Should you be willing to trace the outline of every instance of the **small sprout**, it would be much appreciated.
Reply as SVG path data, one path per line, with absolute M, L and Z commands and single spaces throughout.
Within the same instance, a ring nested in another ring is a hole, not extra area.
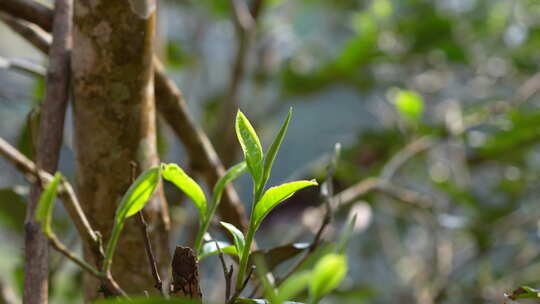
M 57 172 L 52 180 L 47 185 L 41 194 L 39 201 L 38 206 L 36 213 L 36 219 L 42 223 L 42 229 L 45 235 L 50 236 L 52 233 L 51 223 L 52 221 L 52 212 L 54 208 L 54 202 L 56 198 L 57 194 L 57 189 L 62 179 L 61 173 Z
M 245 115 L 240 111 L 238 111 L 235 124 L 236 133 L 239 141 L 248 167 L 254 180 L 254 184 L 259 187 L 262 181 L 263 175 L 263 153 L 260 141 L 253 127 Z
M 241 231 L 237 229 L 234 225 L 224 222 L 220 222 L 220 224 L 224 227 L 230 232 L 233 237 L 235 247 L 237 252 L 242 253 L 246 244 L 245 245 L 245 240 L 244 236 Z

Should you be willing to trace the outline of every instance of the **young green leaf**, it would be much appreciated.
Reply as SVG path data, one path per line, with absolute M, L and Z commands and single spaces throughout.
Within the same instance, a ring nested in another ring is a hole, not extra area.
M 57 172 L 52 180 L 47 185 L 41 194 L 39 201 L 38 206 L 36 213 L 36 219 L 42 223 L 42 229 L 44 233 L 48 236 L 52 234 L 51 224 L 52 214 L 53 209 L 55 200 L 57 195 L 57 189 L 62 177 L 61 173 Z
M 154 192 L 160 180 L 160 169 L 156 167 L 145 170 L 147 171 L 142 172 L 129 188 L 123 197 L 116 211 L 115 220 L 110 239 L 107 246 L 105 259 L 103 265 L 104 272 L 107 272 L 110 268 L 112 260 L 119 236 L 123 228 L 126 219 L 131 216 L 142 210 L 149 199 Z
M 261 184 L 263 173 L 263 153 L 261 144 L 255 131 L 248 119 L 241 111 L 238 111 L 235 124 L 236 133 L 242 149 L 246 162 L 254 181 L 255 185 L 259 186 Z
M 286 118 L 281 127 L 279 131 L 271 145 L 264 159 L 264 166 L 262 182 L 262 187 L 268 181 L 271 171 L 272 165 L 276 157 L 278 151 L 285 135 L 292 115 L 292 108 L 290 108 Z
M 310 271 L 303 271 L 301 272 L 296 272 L 280 285 L 278 289 L 277 293 L 272 304 L 281 304 L 297 295 L 305 289 L 308 285 L 311 279 L 312 275 Z
M 246 171 L 247 165 L 246 167 L 246 162 L 242 162 L 237 164 L 229 169 L 218 181 L 215 185 L 213 191 L 213 208 L 215 208 L 214 205 L 219 204 L 224 189 L 226 185 L 237 178 Z
M 321 298 L 339 286 L 339 285 L 347 273 L 347 261 L 345 255 L 333 254 L 327 254 L 319 260 L 319 261 L 315 266 L 309 288 L 311 300 L 316 303 Z
M 155 190 L 159 182 L 160 176 L 160 172 L 159 168 L 155 167 L 147 170 L 140 174 L 138 178 L 133 183 L 123 197 L 116 212 L 116 221 L 122 221 L 142 210 L 145 205 Z
M 233 237 L 235 248 L 236 246 L 236 250 L 240 255 L 243 251 L 245 246 L 245 239 L 243 233 L 239 230 L 233 225 L 225 222 L 220 222 L 220 224 L 224 227 L 230 232 Z
M 263 195 L 259 202 L 256 203 L 253 215 L 255 224 L 254 226 L 258 228 L 262 221 L 271 210 L 280 203 L 286 199 L 290 197 L 297 191 L 306 187 L 318 185 L 315 180 L 308 181 L 304 180 L 300 181 L 296 181 L 287 183 L 277 186 L 269 188 Z
M 417 122 L 421 118 L 424 108 L 424 103 L 422 97 L 413 91 L 403 90 L 399 90 L 396 96 L 395 103 L 397 109 L 401 116 L 413 122 Z
M 207 257 L 218 254 L 220 249 L 223 253 L 228 254 L 237 257 L 238 253 L 235 246 L 230 244 L 226 242 L 218 242 L 219 246 L 219 250 L 215 241 L 209 241 L 202 246 L 201 251 L 198 256 L 198 259 L 201 260 Z
M 190 177 L 176 164 L 161 164 L 161 170 L 163 178 L 172 183 L 182 191 L 193 201 L 199 212 L 202 221 L 204 222 L 206 218 L 207 214 L 207 201 L 204 193 L 200 186 Z

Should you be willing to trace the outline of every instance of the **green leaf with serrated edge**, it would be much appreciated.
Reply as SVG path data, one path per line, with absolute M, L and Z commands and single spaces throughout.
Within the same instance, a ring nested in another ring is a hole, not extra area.
M 219 245 L 219 249 L 214 241 L 209 241 L 202 246 L 201 251 L 198 257 L 199 261 L 207 257 L 215 255 L 219 253 L 219 250 L 225 254 L 228 254 L 233 256 L 237 256 L 239 254 L 238 253 L 235 246 L 230 244 L 226 242 L 219 241 L 218 243 Z
M 233 237 L 234 242 L 237 252 L 241 254 L 243 252 L 245 244 L 245 239 L 243 233 L 233 225 L 225 222 L 220 222 L 220 224 L 224 227 L 230 232 Z
M 178 165 L 174 164 L 161 164 L 161 173 L 164 179 L 172 183 L 188 196 L 194 203 L 199 212 L 201 219 L 201 221 L 205 221 L 207 214 L 207 201 L 204 193 L 199 184 L 186 174 Z
M 265 158 L 264 158 L 262 186 L 268 181 L 271 171 L 272 165 L 276 157 L 279 150 L 281 144 L 285 135 L 292 115 L 292 108 L 290 108 L 286 118 L 281 127 L 279 131 L 267 152 Z
M 235 123 L 235 130 L 245 158 L 248 167 L 250 171 L 255 184 L 258 188 L 261 183 L 263 174 L 263 153 L 261 144 L 255 131 L 248 119 L 241 111 L 238 111 Z
M 271 210 L 280 203 L 286 199 L 290 197 L 297 191 L 306 187 L 319 185 L 315 180 L 308 181 L 304 180 L 286 183 L 278 186 L 269 188 L 263 195 L 261 199 L 256 203 L 253 214 L 255 223 L 255 227 L 258 227 L 262 221 Z
M 213 191 L 213 200 L 214 204 L 219 204 L 223 193 L 223 191 L 226 185 L 231 182 L 237 178 L 246 171 L 247 167 L 245 162 L 242 162 L 228 169 L 226 173 L 221 177 L 215 185 Z
M 311 275 L 312 275 L 310 271 L 303 271 L 301 272 L 297 272 L 292 275 L 285 281 L 280 285 L 278 289 L 277 294 L 272 304 L 281 304 L 287 300 L 292 298 L 302 292 L 308 285 L 311 279 Z
M 347 261 L 345 255 L 335 254 L 331 253 L 324 256 L 318 261 L 312 273 L 312 278 L 309 286 L 310 296 L 315 302 L 339 286 L 339 285 L 344 278 L 347 272 Z
M 57 195 L 57 189 L 62 177 L 61 173 L 57 172 L 52 180 L 47 185 L 41 194 L 39 201 L 38 207 L 36 213 L 36 220 L 42 223 L 42 228 L 43 232 L 47 235 L 51 235 L 52 233 L 51 225 L 52 213 L 54 205 L 55 200 Z
M 156 167 L 145 170 L 143 173 L 142 172 L 129 188 L 123 197 L 116 212 L 114 224 L 110 239 L 107 245 L 106 254 L 103 266 L 104 271 L 107 272 L 110 268 L 112 260 L 119 236 L 123 228 L 124 223 L 127 218 L 142 210 L 154 192 L 160 180 L 160 169 Z

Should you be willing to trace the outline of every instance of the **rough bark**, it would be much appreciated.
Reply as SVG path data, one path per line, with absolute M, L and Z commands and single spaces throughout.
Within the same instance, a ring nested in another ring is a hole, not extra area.
M 81 203 L 93 227 L 101 232 L 105 242 L 109 239 L 116 207 L 130 184 L 130 162 L 135 161 L 139 170 L 158 165 L 156 146 L 152 59 L 155 18 L 155 0 L 130 0 L 118 1 L 96 0 L 78 0 L 75 5 L 74 26 L 74 46 L 72 59 L 75 98 L 74 107 L 75 134 L 77 169 L 77 182 Z M 145 290 L 151 291 L 154 283 L 147 263 L 143 237 L 134 219 L 129 219 L 120 238 L 113 263 L 112 272 L 121 287 L 131 294 L 141 293 Z M 168 216 L 166 203 L 161 188 L 144 209 L 157 260 L 163 275 L 168 260 Z M 97 298 L 98 282 L 87 276 L 85 286 L 86 300 Z M 85 247 L 85 257 L 90 260 L 94 257 Z
M 55 2 L 55 9 L 53 27 L 53 40 L 50 50 L 50 60 L 46 80 L 46 95 L 41 107 L 41 114 L 40 129 L 36 152 L 36 162 L 38 167 L 48 172 L 53 172 L 57 169 L 62 141 L 65 113 L 69 95 L 69 52 L 71 47 L 72 7 L 72 0 L 60 0 Z M 35 213 L 41 191 L 41 186 L 38 182 L 32 185 L 25 221 L 25 267 L 24 276 L 25 280 L 24 287 L 23 302 L 29 304 L 33 303 L 44 304 L 48 303 L 48 243 L 45 237 L 41 232 L 40 223 L 35 220 Z

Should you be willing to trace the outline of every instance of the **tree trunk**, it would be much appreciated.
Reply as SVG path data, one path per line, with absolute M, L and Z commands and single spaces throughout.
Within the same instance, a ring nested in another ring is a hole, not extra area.
M 130 162 L 137 162 L 139 171 L 158 164 L 156 145 L 152 59 L 155 17 L 155 0 L 78 0 L 75 5 L 74 20 L 74 44 L 72 56 L 72 65 L 74 80 L 74 113 L 77 168 L 77 185 L 81 202 L 93 227 L 101 232 L 105 245 L 110 236 L 115 211 L 119 201 L 130 185 L 131 176 Z M 146 256 L 142 235 L 135 219 L 131 218 L 127 222 L 118 244 L 112 267 L 113 275 L 122 288 L 129 293 L 153 292 L 153 282 Z M 146 207 L 145 212 L 156 257 L 163 276 L 169 260 L 168 245 L 168 216 L 166 203 L 161 188 Z M 89 300 L 98 297 L 98 282 L 87 276 L 85 283 L 85 298 Z M 89 248 L 85 248 L 85 259 L 94 259 Z

